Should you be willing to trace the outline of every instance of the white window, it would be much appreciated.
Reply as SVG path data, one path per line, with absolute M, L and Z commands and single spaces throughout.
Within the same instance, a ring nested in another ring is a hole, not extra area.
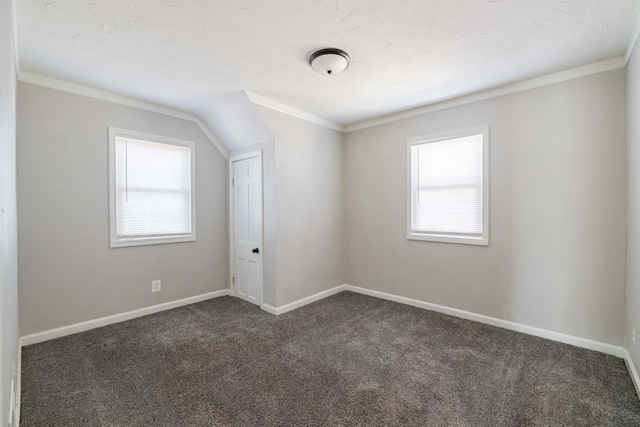
M 441 134 L 408 139 L 408 154 L 407 239 L 485 245 L 489 244 L 488 231 L 488 126 L 475 128 Z
M 191 241 L 196 240 L 195 213 L 195 143 L 181 140 L 114 128 L 109 128 L 110 212 L 110 247 L 117 247 Z

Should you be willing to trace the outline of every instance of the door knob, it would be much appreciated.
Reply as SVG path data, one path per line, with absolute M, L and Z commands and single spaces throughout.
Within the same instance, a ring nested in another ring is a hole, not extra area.
M 254 248 L 253 250 L 252 248 L 252 253 L 259 254 L 259 248 Z

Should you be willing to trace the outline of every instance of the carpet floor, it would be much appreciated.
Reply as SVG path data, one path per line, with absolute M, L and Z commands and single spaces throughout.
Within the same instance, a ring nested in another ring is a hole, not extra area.
M 342 293 L 277 317 L 237 298 L 223 297 L 25 347 L 22 354 L 21 427 L 46 426 L 507 426 L 640 426 L 640 404 L 623 360 L 612 356 L 408 306 L 348 292 Z

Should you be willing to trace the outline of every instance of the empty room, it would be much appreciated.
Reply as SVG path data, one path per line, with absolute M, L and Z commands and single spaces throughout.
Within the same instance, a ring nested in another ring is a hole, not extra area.
M 0 0 L 0 426 L 640 426 L 640 344 L 640 189 L 640 0 L 405 0 L 213 1 L 191 0 Z

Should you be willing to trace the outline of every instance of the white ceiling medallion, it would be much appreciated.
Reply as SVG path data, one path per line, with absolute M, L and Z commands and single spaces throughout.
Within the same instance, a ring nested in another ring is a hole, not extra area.
M 350 57 L 345 51 L 335 48 L 325 48 L 327 49 L 322 49 L 315 52 L 309 57 L 309 63 L 312 68 L 319 73 L 327 75 L 331 75 L 339 73 L 345 70 L 348 66 L 350 61 Z

